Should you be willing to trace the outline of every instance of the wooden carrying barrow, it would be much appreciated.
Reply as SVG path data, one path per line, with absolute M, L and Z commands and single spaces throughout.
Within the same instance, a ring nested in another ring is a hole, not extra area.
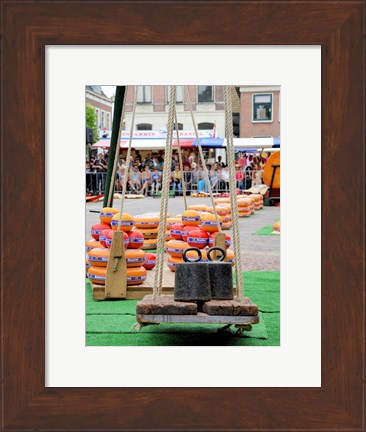
M 155 302 L 152 295 L 148 295 L 141 301 L 137 303 L 136 310 L 136 315 L 137 323 L 132 327 L 137 330 L 141 330 L 144 326 L 148 325 L 164 323 L 165 324 L 185 324 L 189 323 L 196 324 L 223 324 L 226 326 L 220 330 L 228 330 L 232 324 L 238 328 L 239 333 L 244 330 L 250 330 L 252 324 L 259 323 L 258 309 L 257 305 L 253 304 L 250 299 L 246 297 L 241 301 L 236 297 L 232 300 L 211 300 L 199 305 L 195 302 L 179 302 L 175 301 L 173 295 L 164 295 L 156 297 Z

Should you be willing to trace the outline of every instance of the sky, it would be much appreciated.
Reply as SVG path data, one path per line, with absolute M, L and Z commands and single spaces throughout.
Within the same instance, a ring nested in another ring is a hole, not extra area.
M 113 96 L 115 93 L 116 86 L 101 86 L 104 93 L 109 97 Z

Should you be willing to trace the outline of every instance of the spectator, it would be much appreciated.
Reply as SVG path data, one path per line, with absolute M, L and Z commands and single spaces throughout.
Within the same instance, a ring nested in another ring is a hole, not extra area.
M 239 161 L 238 159 L 239 165 L 240 167 L 244 167 L 246 166 L 247 156 L 245 152 L 244 153 L 240 153 Z
M 123 159 L 119 159 L 117 171 L 116 182 L 116 189 L 122 191 L 123 189 L 123 185 L 125 173 L 125 167 L 126 169 Z
M 140 164 L 142 163 L 142 159 L 140 154 L 139 151 L 140 150 L 135 150 L 135 162 L 138 162 Z
M 224 164 L 223 164 L 222 160 L 222 156 L 218 156 L 218 159 L 216 163 L 218 164 L 216 165 L 221 165 L 222 168 Z
M 229 189 L 229 176 L 228 167 L 227 165 L 222 169 L 221 174 L 221 179 L 223 183 L 225 191 L 228 191 Z
M 130 177 L 129 184 L 131 188 L 132 191 L 138 194 L 141 188 L 141 174 L 139 170 L 138 169 L 137 165 L 133 167 L 130 173 Z
M 217 190 L 219 183 L 219 176 L 217 168 L 217 163 L 214 163 L 210 171 L 210 180 L 212 188 Z
M 186 189 L 188 192 L 191 191 L 192 181 L 192 174 L 188 165 L 184 165 L 183 179 L 185 183 Z
M 204 170 L 203 172 L 203 167 L 201 167 L 198 174 L 199 179 L 198 182 L 198 192 L 207 192 L 208 188 L 208 186 L 205 179 Z
M 146 196 L 148 196 L 149 189 L 151 182 L 151 177 L 152 175 L 149 169 L 149 165 L 145 165 L 145 168 L 141 175 L 142 190 L 139 192 L 142 193 Z
M 255 171 L 254 169 L 253 174 L 252 179 L 253 177 L 252 184 L 253 186 L 262 184 L 262 179 L 263 171 L 260 165 L 259 164 L 255 166 Z
M 100 193 L 104 192 L 105 186 L 105 180 L 107 168 L 107 164 L 101 153 L 99 153 L 97 158 L 92 165 L 93 171 L 97 173 L 96 178 L 96 185 L 95 189 L 96 193 Z
M 250 166 L 251 162 L 252 164 L 253 157 L 252 155 L 248 155 L 250 156 L 248 157 L 246 162 L 246 166 Z
M 199 173 L 196 164 L 195 165 L 192 169 L 192 175 L 191 186 L 193 190 L 193 185 L 198 186 L 199 177 Z
M 179 194 L 181 194 L 181 172 L 180 172 L 178 164 L 176 164 L 173 173 L 173 191 L 174 193 L 177 187 L 178 189 Z
M 159 168 L 155 167 L 154 171 L 151 176 L 151 183 L 152 189 L 151 187 L 152 195 L 154 194 L 154 187 L 155 189 L 155 193 L 159 193 L 158 192 L 161 186 L 161 174 L 158 169 Z
M 236 187 L 239 188 L 241 187 L 243 178 L 243 171 L 240 169 L 241 170 L 237 170 L 235 174 L 236 182 Z

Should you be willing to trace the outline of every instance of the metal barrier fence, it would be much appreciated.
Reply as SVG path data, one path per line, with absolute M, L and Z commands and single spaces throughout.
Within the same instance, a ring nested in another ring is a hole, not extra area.
M 236 170 L 237 187 L 242 190 L 248 189 L 256 184 L 262 184 L 262 172 L 244 169 Z M 106 179 L 107 173 L 87 172 L 86 175 L 86 193 L 93 195 L 104 194 L 106 183 Z M 183 174 L 185 179 L 190 178 L 190 180 L 186 185 L 187 192 L 209 192 L 204 177 L 203 172 L 197 171 L 184 171 L 181 175 Z M 210 180 L 213 193 L 223 193 L 229 191 L 229 182 L 224 180 L 217 174 L 209 172 Z M 172 171 L 171 178 L 171 184 L 170 189 L 182 195 L 182 185 L 181 181 L 176 183 L 174 180 Z M 121 192 L 122 190 L 121 181 L 117 172 L 115 184 L 115 192 Z M 131 187 L 128 181 L 127 188 L 127 193 L 137 193 Z M 151 181 L 147 191 L 150 193 L 152 189 Z M 159 188 L 161 190 L 161 183 Z

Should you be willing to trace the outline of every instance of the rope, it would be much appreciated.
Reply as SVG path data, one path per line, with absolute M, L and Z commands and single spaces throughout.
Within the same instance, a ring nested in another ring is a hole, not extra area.
M 154 279 L 153 296 L 153 301 L 155 301 L 157 296 L 161 294 L 164 258 L 164 252 L 166 228 L 166 224 L 169 192 L 170 180 L 171 175 L 170 170 L 172 158 L 172 146 L 174 123 L 174 118 L 176 98 L 176 86 L 171 86 L 170 92 L 166 144 L 164 163 L 162 186 L 160 209 L 160 221 L 158 231 L 157 255 Z
M 188 88 L 189 87 L 185 86 L 185 93 L 187 100 L 194 129 L 198 147 L 200 156 L 202 163 L 205 179 L 209 192 L 209 194 L 214 213 L 217 226 L 220 233 L 222 232 L 216 207 L 214 202 L 211 185 L 208 172 L 206 165 L 204 161 L 204 157 L 199 137 L 198 132 L 197 125 L 194 118 L 192 106 Z
M 120 148 L 120 142 L 121 138 L 123 121 L 126 102 L 127 88 L 124 94 L 124 95 L 124 96 L 121 115 L 117 143 L 117 147 L 116 149 L 114 162 L 112 174 L 110 181 L 110 185 L 108 199 L 108 204 L 110 204 L 110 207 L 113 207 L 113 198 L 112 193 L 114 189 L 114 185 L 119 156 Z
M 130 131 L 129 142 L 126 159 L 126 165 L 125 172 L 122 189 L 122 194 L 119 213 L 119 217 L 117 229 L 118 231 L 120 228 L 122 219 L 123 211 L 123 207 L 125 199 L 126 192 L 127 186 L 127 180 L 129 172 L 129 163 L 131 151 L 132 142 L 134 125 L 135 120 L 135 116 L 137 101 L 137 87 L 133 85 L 133 93 L 134 91 L 133 100 L 133 106 L 131 122 Z
M 233 233 L 235 261 L 234 263 L 236 282 L 237 292 L 240 300 L 244 300 L 244 289 L 242 273 L 240 240 L 238 207 L 236 191 L 235 162 L 233 140 L 232 106 L 232 98 L 230 86 L 224 86 L 225 112 L 225 124 L 227 143 L 227 152 L 229 172 L 230 201 L 233 223 L 232 233 Z
M 177 121 L 176 104 L 175 105 L 175 113 L 174 111 L 176 129 L 176 133 L 178 148 L 178 153 L 180 170 L 182 174 L 182 186 L 184 202 L 185 210 L 187 210 L 187 205 L 186 190 L 186 186 L 184 176 L 183 165 L 182 158 L 182 154 L 180 144 L 179 134 L 179 130 Z

